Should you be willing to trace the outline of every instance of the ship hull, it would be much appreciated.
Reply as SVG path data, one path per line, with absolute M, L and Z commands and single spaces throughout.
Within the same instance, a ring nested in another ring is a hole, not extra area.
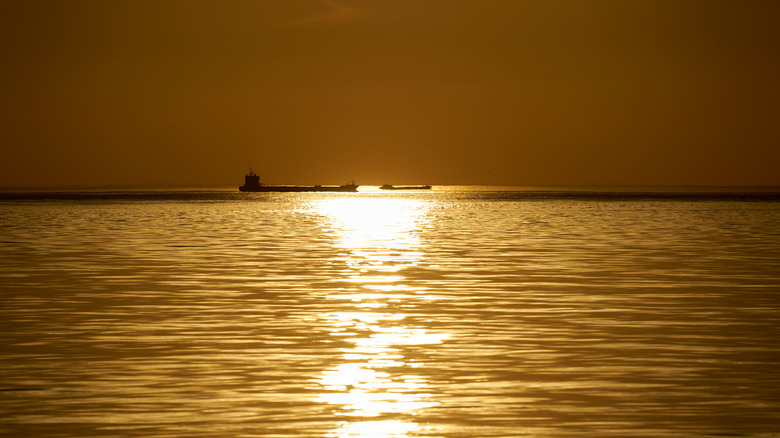
M 380 189 L 385 190 L 424 190 L 431 189 L 431 185 L 415 186 L 390 186 L 384 185 L 386 186 L 381 186 Z
M 243 192 L 356 192 L 358 187 L 357 185 L 353 185 L 334 186 L 270 186 L 266 185 L 254 186 L 240 186 L 239 190 Z

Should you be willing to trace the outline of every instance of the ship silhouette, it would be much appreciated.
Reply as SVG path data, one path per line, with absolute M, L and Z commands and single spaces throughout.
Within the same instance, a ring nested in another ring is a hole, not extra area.
M 267 185 L 260 182 L 260 177 L 251 168 L 249 172 L 245 177 L 245 185 L 239 186 L 239 190 L 243 192 L 355 192 L 359 186 L 353 182 L 338 186 L 327 186 L 319 185 L 309 186 L 287 185 Z
M 379 187 L 379 188 L 383 190 L 422 190 L 431 189 L 431 185 L 426 185 L 404 186 L 394 186 L 389 184 L 385 184 Z

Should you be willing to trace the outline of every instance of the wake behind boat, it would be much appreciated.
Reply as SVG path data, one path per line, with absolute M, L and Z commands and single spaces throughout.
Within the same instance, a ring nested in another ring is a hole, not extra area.
M 356 192 L 359 186 L 353 182 L 338 186 L 324 186 L 320 185 L 308 186 L 280 185 L 265 185 L 259 181 L 260 177 L 250 169 L 250 172 L 245 177 L 245 185 L 239 186 L 239 190 L 243 192 Z
M 430 185 L 405 186 L 394 186 L 389 184 L 385 184 L 381 186 L 380 185 L 380 189 L 385 190 L 424 190 L 431 189 Z

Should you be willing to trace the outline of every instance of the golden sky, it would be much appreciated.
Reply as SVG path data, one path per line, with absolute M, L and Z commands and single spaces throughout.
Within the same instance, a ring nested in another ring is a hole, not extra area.
M 270 184 L 338 184 L 352 179 L 363 185 L 391 183 L 545 185 L 780 185 L 780 1 L 736 0 L 175 0 L 5 0 L 0 7 L 0 29 L 2 93 L 0 187 L 237 186 L 250 166 Z

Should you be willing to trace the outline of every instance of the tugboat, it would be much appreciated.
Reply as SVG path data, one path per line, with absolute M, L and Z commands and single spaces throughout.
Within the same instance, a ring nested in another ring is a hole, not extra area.
M 379 187 L 379 188 L 383 190 L 424 190 L 431 189 L 432 186 L 428 185 L 410 186 L 394 186 L 389 184 L 385 184 Z
M 310 186 L 289 186 L 291 185 L 276 186 L 266 185 L 260 182 L 260 176 L 251 170 L 245 177 L 245 185 L 239 186 L 239 190 L 243 192 L 356 192 L 358 187 L 353 181 L 347 184 L 336 186 L 324 186 L 320 185 Z

